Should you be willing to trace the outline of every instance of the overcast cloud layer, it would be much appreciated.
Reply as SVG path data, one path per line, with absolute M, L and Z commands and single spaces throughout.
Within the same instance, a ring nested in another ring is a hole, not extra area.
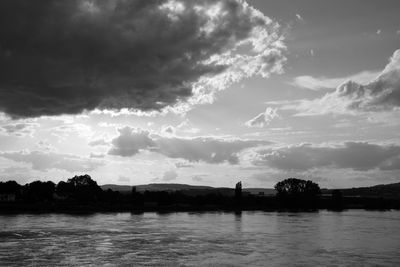
M 42 115 L 77 114 L 85 110 L 130 108 L 138 110 L 158 110 L 186 102 L 193 104 L 212 101 L 212 94 L 241 79 L 254 75 L 268 76 L 272 72 L 282 72 L 283 54 L 284 48 L 277 24 L 241 0 L 196 1 L 162 0 L 103 1 L 99 0 L 87 1 L 83 0 L 69 1 L 45 0 L 41 1 L 19 0 L 0 0 L 0 110 L 14 117 L 34 117 Z
M 0 156 L 14 161 L 19 162 L 27 163 L 32 165 L 32 169 L 37 170 L 44 171 L 52 169 L 56 169 L 65 170 L 71 172 L 83 172 L 91 171 L 103 165 L 100 161 L 96 161 L 94 160 L 67 154 L 60 154 L 51 152 L 31 151 L 16 151 L 12 152 L 0 152 Z
M 342 145 L 332 146 L 318 146 L 306 144 L 275 149 L 266 149 L 257 151 L 252 160 L 253 164 L 260 166 L 268 166 L 272 168 L 289 171 L 292 170 L 304 171 L 314 168 L 328 167 L 339 168 L 347 168 L 360 171 L 364 171 L 371 170 L 376 168 L 382 170 L 400 170 L 400 146 L 396 145 L 380 145 L 361 142 L 347 142 Z
M 228 162 L 235 165 L 239 162 L 238 153 L 247 148 L 271 144 L 271 142 L 258 140 L 239 140 L 241 139 L 230 140 L 218 139 L 210 137 L 183 138 L 175 137 L 164 137 L 157 135 L 152 135 L 147 131 L 136 129 L 129 127 L 119 128 L 119 136 L 112 140 L 112 147 L 108 154 L 129 157 L 145 150 L 159 153 L 171 158 L 181 158 L 193 162 L 201 161 L 213 164 Z

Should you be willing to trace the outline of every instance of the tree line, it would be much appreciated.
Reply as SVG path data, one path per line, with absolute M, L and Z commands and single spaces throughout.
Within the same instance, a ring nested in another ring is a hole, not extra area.
M 289 178 L 275 184 L 276 196 L 267 196 L 247 194 L 242 193 L 242 185 L 239 181 L 232 191 L 232 195 L 224 195 L 216 191 L 210 190 L 208 194 L 196 195 L 185 194 L 181 191 L 150 191 L 138 192 L 134 186 L 130 193 L 125 194 L 110 189 L 104 190 L 88 175 L 73 176 L 66 181 L 61 181 L 56 184 L 50 181 L 35 181 L 24 185 L 20 185 L 14 181 L 0 182 L 0 195 L 12 194 L 15 198 L 10 201 L 0 201 L 0 211 L 82 211 L 103 211 L 135 210 L 139 211 L 148 210 L 160 211 L 167 210 L 280 210 L 316 210 L 322 208 L 340 210 L 351 207 L 377 208 L 400 208 L 399 202 L 394 202 L 378 199 L 354 199 L 344 198 L 339 190 L 334 190 L 330 196 L 321 196 L 321 191 L 319 185 L 311 181 L 294 178 Z

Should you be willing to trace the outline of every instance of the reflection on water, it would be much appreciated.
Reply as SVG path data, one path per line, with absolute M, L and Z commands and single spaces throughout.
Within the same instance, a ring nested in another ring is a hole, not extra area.
M 333 212 L 299 213 L 254 212 L 232 213 L 172 213 L 166 214 L 148 213 L 140 214 L 120 213 L 84 215 L 47 214 L 33 215 L 0 215 L 0 265 L 96 265 L 113 264 L 190 266 L 231 265 L 243 266 L 288 265 L 348 265 L 352 266 L 369 265 L 380 265 L 395 266 L 400 264 L 400 211 L 376 212 L 358 210 L 337 213 Z

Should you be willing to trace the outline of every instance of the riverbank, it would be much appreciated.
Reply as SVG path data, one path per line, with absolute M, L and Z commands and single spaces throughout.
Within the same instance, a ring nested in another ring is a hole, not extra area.
M 308 211 L 327 210 L 340 211 L 353 209 L 374 210 L 400 210 L 400 200 L 396 199 L 372 198 L 345 197 L 339 201 L 335 202 L 328 198 L 322 198 L 312 205 L 308 206 L 304 205 L 295 205 L 296 203 L 281 202 L 275 197 L 259 197 L 250 201 L 243 199 L 243 203 L 239 204 L 235 203 L 233 199 L 227 199 L 225 204 L 214 204 L 194 205 L 182 203 L 177 203 L 165 204 L 154 202 L 135 204 L 127 202 L 114 203 L 96 202 L 87 203 L 61 202 L 52 202 L 30 203 L 21 202 L 5 203 L 0 203 L 0 214 L 21 213 L 83 213 L 106 212 L 132 212 L 136 213 L 147 212 L 196 212 L 219 211 L 233 212 L 248 211 Z

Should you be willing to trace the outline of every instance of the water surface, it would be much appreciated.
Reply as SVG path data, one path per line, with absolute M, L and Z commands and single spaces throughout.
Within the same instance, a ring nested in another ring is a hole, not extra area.
M 217 266 L 268 266 L 306 265 L 310 266 L 325 265 L 366 266 L 400 266 L 400 211 L 376 212 L 372 211 L 353 210 L 342 212 L 290 213 L 266 212 L 244 212 L 240 214 L 215 212 L 203 213 L 170 213 L 166 214 L 148 213 L 139 214 L 123 213 L 101 213 L 89 215 L 42 214 L 0 215 L 0 265 L 118 265 Z

